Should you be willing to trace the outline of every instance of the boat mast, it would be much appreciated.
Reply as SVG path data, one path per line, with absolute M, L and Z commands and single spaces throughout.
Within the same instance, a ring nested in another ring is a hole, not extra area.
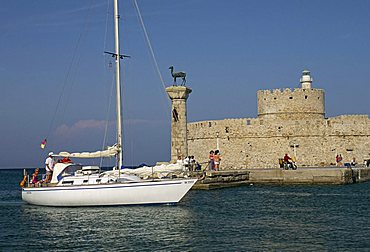
M 114 13 L 115 35 L 115 47 L 116 69 L 116 102 L 117 124 L 117 143 L 119 147 L 119 152 L 117 157 L 118 161 L 118 168 L 121 169 L 123 165 L 123 155 L 122 151 L 123 147 L 122 126 L 122 122 L 121 101 L 121 97 L 120 74 L 120 61 L 119 38 L 119 19 L 120 17 L 118 13 L 118 0 L 114 0 Z

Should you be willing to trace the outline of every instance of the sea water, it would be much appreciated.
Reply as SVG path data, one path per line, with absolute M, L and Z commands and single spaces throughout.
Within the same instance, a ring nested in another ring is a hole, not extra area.
M 33 206 L 22 202 L 19 184 L 22 178 L 22 170 L 0 170 L 0 251 L 213 251 L 370 251 L 370 183 L 346 185 L 259 186 L 255 185 L 206 191 L 190 191 L 177 206 L 164 205 L 120 207 L 66 207 L 62 208 Z

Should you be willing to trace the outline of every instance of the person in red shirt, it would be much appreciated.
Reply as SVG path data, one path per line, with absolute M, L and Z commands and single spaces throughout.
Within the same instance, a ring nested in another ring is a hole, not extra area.
M 32 175 L 31 179 L 31 183 L 34 187 L 35 186 L 41 181 L 38 180 L 39 170 L 37 167 Z
M 65 157 L 61 160 L 59 161 L 62 163 L 72 163 L 72 160 L 70 158 L 66 157 Z
M 288 154 L 286 153 L 284 157 L 284 163 L 288 164 L 289 165 L 291 166 L 289 167 L 293 167 L 293 163 L 292 160 Z

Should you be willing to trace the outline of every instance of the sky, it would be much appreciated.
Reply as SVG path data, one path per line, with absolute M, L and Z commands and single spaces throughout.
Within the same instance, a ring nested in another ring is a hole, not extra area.
M 321 1 L 315 0 L 137 0 L 164 83 L 163 85 L 158 74 L 132 1 L 120 1 L 120 15 L 121 53 L 132 56 L 123 61 L 122 74 L 123 84 L 124 165 L 152 164 L 170 159 L 171 130 L 170 125 L 170 101 L 163 89 L 173 83 L 168 67 L 173 65 L 176 71 L 185 71 L 187 75 L 187 86 L 193 90 L 188 100 L 188 122 L 232 118 L 257 118 L 257 89 L 297 88 L 302 70 L 309 69 L 314 80 L 313 87 L 325 89 L 326 117 L 348 114 L 370 114 L 370 1 L 364 0 Z M 104 0 L 54 0 L 13 0 L 1 2 L 0 10 L 0 168 L 42 167 L 48 151 L 70 151 L 75 152 L 100 150 L 103 146 L 115 143 L 115 102 L 111 92 L 114 73 L 114 60 L 103 51 L 114 51 L 112 2 Z M 40 142 L 47 137 L 46 149 L 40 149 Z M 93 164 L 100 164 L 100 160 L 89 160 Z M 109 165 L 113 160 L 105 160 L 103 164 Z

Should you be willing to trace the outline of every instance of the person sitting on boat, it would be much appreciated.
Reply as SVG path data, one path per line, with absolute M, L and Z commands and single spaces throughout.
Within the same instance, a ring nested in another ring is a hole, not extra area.
M 58 162 L 63 163 L 73 163 L 73 161 L 68 157 L 64 157 L 63 159 L 59 160 L 58 161 Z
M 53 154 L 55 153 L 51 152 L 48 154 L 48 158 L 45 161 L 46 168 L 45 166 L 46 172 L 46 178 L 45 182 L 48 183 L 51 181 L 52 174 L 54 166 Z
M 31 181 L 30 183 L 34 186 L 35 186 L 39 183 L 42 183 L 42 181 L 39 181 L 38 178 L 39 172 L 39 168 L 36 168 L 33 174 L 32 173 Z

